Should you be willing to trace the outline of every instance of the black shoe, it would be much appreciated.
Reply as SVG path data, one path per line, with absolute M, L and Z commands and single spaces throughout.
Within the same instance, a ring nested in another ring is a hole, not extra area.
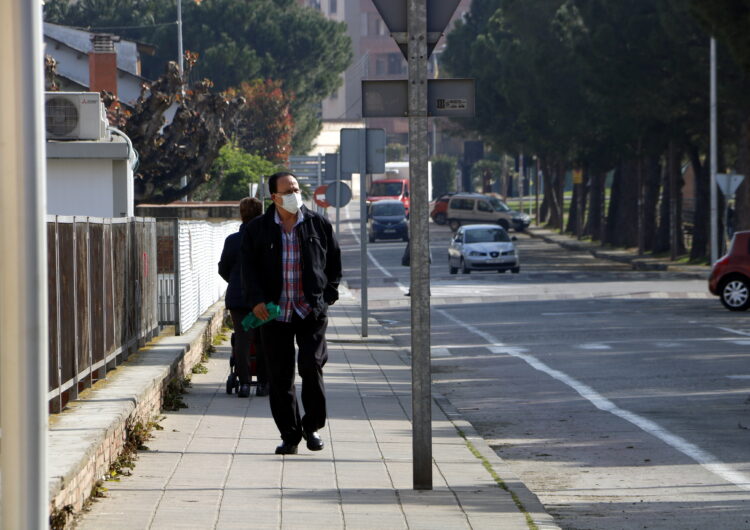
M 269 394 L 268 383 L 258 383 L 256 390 L 256 396 L 268 396 Z
M 237 394 L 239 398 L 246 398 L 250 396 L 250 385 L 248 384 L 242 384 Z
M 312 431 L 308 432 L 303 432 L 303 437 L 306 441 L 307 448 L 312 451 L 321 451 L 324 447 L 324 442 L 316 431 Z
M 275 454 L 287 455 L 288 454 L 297 454 L 298 450 L 298 444 L 292 444 L 287 442 L 283 442 L 278 446 L 276 447 Z

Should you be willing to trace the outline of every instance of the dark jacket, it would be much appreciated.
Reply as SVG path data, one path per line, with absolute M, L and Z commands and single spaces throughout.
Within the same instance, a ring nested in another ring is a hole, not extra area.
M 242 286 L 240 256 L 241 242 L 242 233 L 246 223 L 243 223 L 238 232 L 232 234 L 226 237 L 218 268 L 220 276 L 228 283 L 225 299 L 225 307 L 230 310 L 251 309 L 243 295 Z
M 326 218 L 302 206 L 303 221 L 295 227 L 299 243 L 302 262 L 302 283 L 305 300 L 311 307 L 316 317 L 326 313 L 328 306 L 338 300 L 338 288 L 342 269 L 340 248 L 335 238 L 331 224 Z M 252 220 L 243 230 L 241 251 L 242 273 L 242 283 L 247 303 L 251 308 L 260 303 L 279 302 L 282 290 L 283 277 L 282 268 L 282 235 L 281 228 L 275 221 L 275 206 L 271 205 L 265 214 Z

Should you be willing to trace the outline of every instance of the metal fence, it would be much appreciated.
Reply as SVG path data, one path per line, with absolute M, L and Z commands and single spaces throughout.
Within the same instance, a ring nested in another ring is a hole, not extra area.
M 156 222 L 149 218 L 125 218 L 107 219 L 88 217 L 48 216 L 49 364 L 49 381 L 48 396 L 52 412 L 61 411 L 67 401 L 77 398 L 79 392 L 105 376 L 107 372 L 158 332 L 156 301 Z
M 225 238 L 239 229 L 239 222 L 235 221 L 216 222 L 170 219 L 158 219 L 157 224 L 158 254 L 158 297 L 159 325 L 174 325 L 176 334 L 180 334 L 188 330 L 209 307 L 223 296 L 227 285 L 218 275 L 218 265 Z

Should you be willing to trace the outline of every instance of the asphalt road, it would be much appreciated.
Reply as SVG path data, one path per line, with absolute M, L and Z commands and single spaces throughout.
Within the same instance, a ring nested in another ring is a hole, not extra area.
M 573 529 L 697 528 L 750 529 L 750 314 L 728 312 L 707 292 L 706 281 L 675 273 L 632 271 L 626 265 L 603 261 L 519 234 L 518 244 L 522 258 L 521 273 L 473 272 L 469 275 L 448 275 L 447 248 L 450 230 L 431 224 L 432 364 L 434 386 L 454 404 L 545 505 L 561 527 Z M 404 242 L 379 242 L 369 245 L 369 313 L 383 323 L 405 349 L 410 345 L 409 298 L 402 295 L 408 286 L 409 268 L 399 266 Z M 356 297 L 361 287 L 358 241 L 349 228 L 359 228 L 356 220 L 341 223 L 346 280 Z

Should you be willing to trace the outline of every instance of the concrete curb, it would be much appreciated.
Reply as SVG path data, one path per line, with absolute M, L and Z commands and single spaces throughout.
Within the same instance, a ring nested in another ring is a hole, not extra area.
M 188 376 L 193 366 L 200 362 L 204 349 L 210 345 L 213 335 L 221 328 L 224 312 L 224 303 L 220 300 L 210 308 L 186 334 L 179 336 L 169 336 L 162 334 L 130 357 L 126 362 L 108 374 L 106 379 L 98 382 L 90 389 L 85 391 L 61 413 L 50 416 L 48 432 L 48 462 L 50 515 L 62 509 L 78 511 L 84 506 L 97 482 L 103 478 L 123 450 L 129 430 L 139 422 L 145 426 L 161 411 L 164 390 L 172 380 Z
M 521 480 L 511 469 L 491 448 L 484 439 L 453 405 L 448 398 L 433 390 L 433 400 L 442 410 L 466 441 L 471 444 L 490 465 L 495 472 L 499 475 L 511 494 L 515 495 L 522 505 L 525 511 L 531 518 L 536 526 L 541 530 L 551 530 L 560 528 L 546 510 L 538 498 Z

